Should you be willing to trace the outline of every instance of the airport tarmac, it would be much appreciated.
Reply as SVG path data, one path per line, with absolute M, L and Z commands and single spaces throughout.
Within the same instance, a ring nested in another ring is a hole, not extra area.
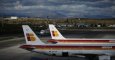
M 82 60 L 86 60 L 84 58 L 76 57 L 78 58 L 74 57 L 66 57 L 68 58 L 64 57 L 60 57 L 48 56 L 41 54 L 36 53 L 27 51 L 19 48 L 20 45 L 16 45 L 18 46 L 14 46 L 6 48 L 0 50 L 0 60 L 60 60 L 58 59 L 63 60 L 69 60 L 67 59 L 72 60 L 74 59 L 75 60 L 75 59 Z M 71 59 L 71 58 L 72 58 L 73 59 Z
M 28 51 L 20 48 L 18 47 L 20 46 L 24 44 L 25 44 L 25 42 L 24 37 L 16 37 L 16 38 L 4 40 L 5 41 L 0 41 L 0 60 L 87 60 L 83 57 L 59 57 L 49 56 L 33 52 Z M 99 38 L 106 39 L 104 38 L 111 39 L 115 39 L 115 34 L 78 34 L 72 35 L 74 34 L 70 35 L 72 34 L 67 34 L 63 36 L 66 36 L 64 37 L 73 38 Z M 44 37 L 40 37 L 40 38 L 43 42 L 48 43 L 46 41 L 51 38 L 49 37 L 51 36 L 46 36 Z M 112 60 L 114 60 L 113 58 Z
M 60 60 L 58 59 L 63 60 L 74 60 L 72 59 L 77 60 L 75 59 L 80 60 L 85 60 L 85 58 L 79 57 L 75 58 L 77 57 L 59 57 L 49 56 L 37 53 L 28 51 L 20 48 L 19 47 L 25 43 L 24 40 L 25 42 L 24 37 L 19 37 L 21 38 L 10 39 L 10 42 L 9 40 L 1 41 L 0 43 L 4 44 L 6 45 L 1 45 L 0 48 L 1 48 L 0 51 L 0 60 Z M 46 39 L 49 39 L 50 37 L 49 38 L 47 37 L 43 38 L 42 37 L 42 41 L 46 42 L 45 38 Z M 9 46 L 9 43 L 13 43 L 11 45 L 13 46 Z M 15 42 L 16 39 L 18 42 Z M 16 43 L 18 44 L 15 44 Z

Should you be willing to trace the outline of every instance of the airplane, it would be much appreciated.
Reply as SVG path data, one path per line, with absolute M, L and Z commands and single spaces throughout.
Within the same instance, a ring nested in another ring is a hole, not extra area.
M 46 42 L 49 42 L 55 44 L 115 44 L 115 39 L 93 39 L 79 38 L 65 38 L 56 28 L 53 24 L 49 24 L 49 26 L 51 37 L 53 39 L 51 39 Z
M 22 25 L 22 27 L 23 29 L 26 42 L 26 44 L 21 45 L 20 48 L 25 49 L 29 51 L 43 54 L 53 56 L 65 56 L 63 57 L 72 56 L 82 55 L 84 56 L 88 59 L 93 60 L 98 59 L 96 60 L 100 59 L 103 60 L 101 59 L 105 60 L 103 59 L 110 60 L 111 58 L 111 56 L 115 56 L 115 45 L 107 44 L 106 45 L 100 44 L 70 44 L 72 45 L 68 44 L 70 45 L 62 44 L 47 44 L 41 41 L 33 31 L 28 25 Z M 103 57 L 105 58 L 102 58 Z

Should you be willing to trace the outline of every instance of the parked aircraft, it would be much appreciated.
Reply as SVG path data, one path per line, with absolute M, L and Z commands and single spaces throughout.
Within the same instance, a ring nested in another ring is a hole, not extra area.
M 115 56 L 115 45 L 107 44 L 106 45 L 100 44 L 68 44 L 70 45 L 62 44 L 47 44 L 41 41 L 37 36 L 31 29 L 28 25 L 24 25 L 22 26 L 23 28 L 24 34 L 26 42 L 27 43 L 19 47 L 25 49 L 29 51 L 40 53 L 48 55 L 59 56 L 73 56 L 80 55 L 87 56 L 85 57 L 91 60 L 95 60 L 95 58 L 98 60 L 97 56 L 98 57 L 100 58 L 98 59 L 103 59 L 110 60 L 110 56 Z M 99 56 L 104 56 L 104 58 L 103 58 Z
M 49 26 L 51 37 L 53 39 L 51 39 L 47 41 L 53 43 L 58 44 L 115 44 L 115 39 L 93 39 L 79 38 L 65 38 L 56 28 L 53 24 L 49 24 Z

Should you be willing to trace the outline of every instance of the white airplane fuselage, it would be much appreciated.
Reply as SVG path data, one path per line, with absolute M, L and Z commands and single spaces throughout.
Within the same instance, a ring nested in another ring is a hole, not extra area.
M 47 41 L 51 43 L 62 44 L 115 44 L 115 39 L 89 39 L 81 38 L 77 39 L 79 38 L 75 39 L 68 38 L 66 39 L 51 39 Z
M 56 25 L 50 24 L 49 25 L 50 32 L 51 34 L 51 38 L 53 38 L 47 41 L 55 44 L 114 44 L 115 46 L 115 39 L 94 39 L 80 38 L 66 38 L 59 32 L 55 26 Z
M 65 52 L 67 55 L 68 56 L 83 55 L 91 54 L 94 55 L 104 55 L 115 56 L 115 46 L 109 45 L 108 46 L 100 45 L 94 46 L 96 45 L 89 45 L 91 44 L 87 45 L 56 45 L 49 44 L 45 45 L 22 45 L 21 48 L 26 49 L 31 51 L 45 54 L 49 55 L 62 56 L 63 56 Z

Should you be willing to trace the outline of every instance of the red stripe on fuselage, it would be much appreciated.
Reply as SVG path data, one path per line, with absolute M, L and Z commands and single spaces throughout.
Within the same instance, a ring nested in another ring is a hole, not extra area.
M 91 43 L 89 42 L 94 43 L 96 42 L 97 44 L 97 42 L 100 43 L 115 43 L 115 41 L 109 40 L 48 40 L 48 42 L 65 42 L 72 43 L 70 42 L 76 43 L 74 42 L 79 43 L 79 42 L 84 43 L 89 43 L 87 42 Z
M 47 45 L 24 45 L 20 47 L 25 49 L 27 48 L 31 48 L 39 49 L 43 50 L 41 49 L 46 50 L 115 50 L 115 46 L 60 46 L 56 45 L 58 46 L 55 46 L 51 45 L 53 46 Z

